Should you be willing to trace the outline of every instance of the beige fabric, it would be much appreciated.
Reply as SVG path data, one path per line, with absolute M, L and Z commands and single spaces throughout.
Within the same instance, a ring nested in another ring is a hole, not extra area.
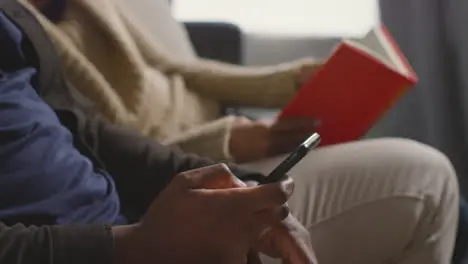
M 393 264 L 450 264 L 457 226 L 459 199 L 459 190 L 456 176 L 448 159 L 438 151 L 424 145 L 407 140 L 397 139 L 381 139 L 347 144 L 320 149 L 313 152 L 290 173 L 297 185 L 289 203 L 292 213 L 309 229 L 319 264 Z M 267 173 L 283 158 L 276 158 L 245 166 Z M 280 263 L 265 257 L 265 264 Z
M 145 135 L 169 144 L 177 144 L 188 152 L 192 152 L 219 160 L 229 158 L 228 141 L 233 118 L 220 119 L 220 104 L 226 102 L 248 105 L 269 106 L 282 106 L 293 96 L 297 86 L 296 80 L 302 67 L 316 67 L 317 63 L 312 58 L 271 67 L 251 68 L 234 66 L 196 58 L 192 59 L 174 56 L 141 28 L 119 4 L 117 0 L 68 0 L 69 5 L 63 22 L 56 26 L 35 11 L 37 16 L 50 36 L 58 51 L 61 58 L 65 74 L 72 84 L 96 104 L 98 108 L 111 122 L 133 128 Z
M 188 33 L 182 25 L 174 19 L 171 12 L 171 8 L 168 0 L 123 0 L 122 2 L 124 6 L 133 16 L 137 25 L 146 31 L 153 42 L 156 42 L 173 55 L 183 59 L 196 59 L 196 54 L 188 36 Z

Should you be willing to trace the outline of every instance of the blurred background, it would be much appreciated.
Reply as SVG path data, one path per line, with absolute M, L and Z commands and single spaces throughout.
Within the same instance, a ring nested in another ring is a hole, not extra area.
M 243 36 L 242 62 L 246 65 L 259 65 L 272 64 L 306 56 L 326 57 L 331 49 L 340 38 L 365 34 L 369 29 L 379 21 L 378 1 L 372 0 L 356 0 L 352 1 L 340 0 L 235 0 L 173 0 L 173 7 L 174 16 L 181 21 L 200 22 L 215 21 L 232 23 L 241 29 Z

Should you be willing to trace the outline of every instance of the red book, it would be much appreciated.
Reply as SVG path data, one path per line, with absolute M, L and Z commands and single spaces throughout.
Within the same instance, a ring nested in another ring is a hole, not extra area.
M 322 146 L 357 140 L 364 135 L 393 104 L 398 99 L 412 86 L 418 81 L 417 76 L 383 24 L 374 29 L 361 39 L 345 40 L 338 45 L 330 57 L 320 70 L 318 70 L 300 90 L 290 103 L 283 109 L 278 118 L 287 117 L 313 117 L 322 123 L 316 130 L 322 137 Z

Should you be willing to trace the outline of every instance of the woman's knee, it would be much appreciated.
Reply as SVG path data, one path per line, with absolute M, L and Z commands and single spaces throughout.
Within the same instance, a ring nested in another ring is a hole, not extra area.
M 445 191 L 454 191 L 458 192 L 458 183 L 456 174 L 450 161 L 443 153 L 432 147 L 413 140 L 397 138 L 386 138 L 382 139 L 365 140 L 327 147 L 318 150 L 310 155 L 304 163 L 304 168 L 312 173 L 323 173 L 327 172 L 331 174 L 346 175 L 358 175 L 359 178 L 366 178 L 370 177 L 374 179 L 378 178 L 391 179 L 399 178 L 403 181 L 401 187 L 407 188 L 408 184 L 413 184 L 414 187 L 425 188 L 431 185 L 435 188 L 450 188 Z
M 380 232 L 391 229 L 391 233 L 399 234 L 406 233 L 410 236 L 389 241 L 387 246 L 380 244 L 382 250 L 389 250 L 403 258 L 413 255 L 426 261 L 417 263 L 448 263 L 455 235 L 459 198 L 458 182 L 453 168 L 448 158 L 438 150 L 423 144 L 408 139 L 386 139 L 368 140 L 322 148 L 312 153 L 303 164 L 293 171 L 292 176 L 297 181 L 295 194 L 291 203 L 293 211 L 304 224 L 317 232 L 316 236 L 322 232 L 325 237 L 331 233 L 341 233 L 337 230 L 338 222 L 344 222 L 342 233 L 360 235 L 349 231 L 346 227 L 352 224 L 353 215 L 357 226 L 364 219 L 371 221 L 374 229 Z M 382 236 L 371 237 L 368 244 L 378 243 Z M 369 226 L 363 224 L 361 231 L 364 232 Z M 395 248 L 407 248 L 396 253 Z M 411 248 L 402 247 L 407 245 L 411 243 Z M 440 252 L 436 257 L 435 252 Z
M 296 189 L 291 202 L 301 208 L 305 206 L 309 209 L 322 207 L 326 205 L 333 207 L 327 214 L 335 214 L 344 211 L 357 205 L 382 199 L 396 197 L 404 197 L 424 200 L 428 207 L 453 215 L 458 205 L 459 192 L 457 179 L 453 168 L 447 157 L 439 151 L 426 145 L 411 140 L 390 138 L 386 139 L 367 140 L 322 148 L 311 153 L 306 160 L 294 169 L 290 175 L 296 180 Z M 320 218 L 329 216 L 324 215 Z
M 400 138 L 385 138 L 381 139 L 367 140 L 362 141 L 362 148 L 367 150 L 370 155 L 375 155 L 377 151 L 377 156 L 373 158 L 383 162 L 390 163 L 389 166 L 393 165 L 392 162 L 396 162 L 395 166 L 402 167 L 420 167 L 428 170 L 440 172 L 442 177 L 447 177 L 451 182 L 455 177 L 455 173 L 452 164 L 445 154 L 434 148 L 425 144 L 413 140 Z M 368 148 L 363 146 L 368 145 Z
M 367 149 L 369 158 L 378 164 L 380 172 L 390 178 L 398 178 L 402 185 L 397 188 L 405 188 L 409 192 L 416 192 L 435 195 L 434 199 L 458 199 L 459 190 L 457 177 L 454 169 L 448 157 L 438 150 L 434 148 L 419 142 L 407 139 L 395 138 L 387 138 L 373 140 L 363 141 L 362 146 L 363 150 Z M 366 143 L 368 147 L 364 146 Z
M 397 165 L 407 172 L 405 174 L 409 179 L 407 188 L 412 195 L 420 193 L 420 200 L 423 206 L 420 214 L 414 214 L 418 216 L 418 226 L 414 231 L 412 244 L 413 248 L 407 249 L 406 260 L 401 263 L 413 263 L 412 260 L 416 258 L 425 263 L 449 263 L 454 243 L 458 217 L 459 205 L 459 189 L 458 182 L 455 171 L 449 159 L 441 152 L 433 148 L 418 142 L 404 139 L 382 139 L 380 143 L 390 149 L 389 153 L 393 152 L 400 153 L 399 149 L 404 150 L 400 158 L 396 159 Z

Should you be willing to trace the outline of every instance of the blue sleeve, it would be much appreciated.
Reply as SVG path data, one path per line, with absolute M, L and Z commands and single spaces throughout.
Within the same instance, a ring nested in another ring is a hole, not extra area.
M 104 226 L 49 226 L 45 225 L 40 227 L 34 226 L 25 226 L 19 222 L 15 223 L 5 223 L 0 221 L 0 263 L 19 264 L 71 264 L 78 263 L 101 264 L 112 264 L 113 248 L 112 235 L 110 229 Z M 16 88 L 20 89 L 30 87 L 30 78 L 34 76 L 37 70 L 26 60 L 23 51 L 24 40 L 21 32 L 5 15 L 0 8 L 0 90 L 8 88 L 6 84 L 14 82 Z M 8 133 L 8 126 L 0 126 L 0 153 L 5 145 L 18 135 Z M 0 103 L 0 123 L 7 124 L 9 118 L 4 111 L 10 105 Z M 23 197 L 27 195 L 28 189 L 16 193 L 14 197 Z M 7 200 L 1 198 L 0 203 L 15 204 L 15 200 Z M 7 96 L 0 92 L 0 101 Z M 5 168 L 0 165 L 0 172 L 4 172 Z

